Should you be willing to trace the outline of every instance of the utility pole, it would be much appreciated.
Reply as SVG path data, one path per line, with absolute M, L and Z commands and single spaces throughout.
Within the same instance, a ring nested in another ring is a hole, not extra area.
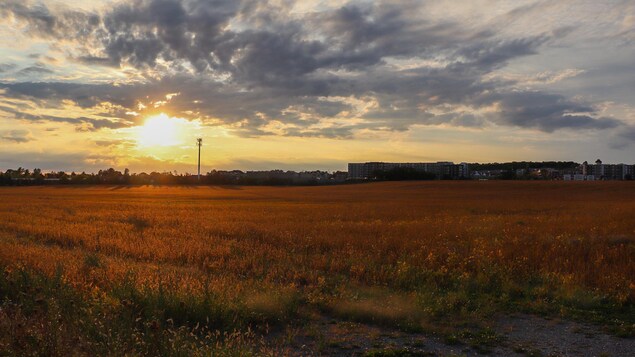
M 202 142 L 202 138 L 197 138 L 198 154 L 198 180 L 200 183 L 200 158 Z

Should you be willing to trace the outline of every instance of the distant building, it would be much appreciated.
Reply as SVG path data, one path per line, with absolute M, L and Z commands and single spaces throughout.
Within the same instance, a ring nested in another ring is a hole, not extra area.
M 467 163 L 455 164 L 451 162 L 421 163 L 397 163 L 375 162 L 368 162 L 364 163 L 348 163 L 348 179 L 372 179 L 375 173 L 381 171 L 386 172 L 398 168 L 410 168 L 420 172 L 425 172 L 435 174 L 438 179 L 452 179 L 469 178 L 469 167 Z
M 563 176 L 563 180 L 568 181 L 592 181 L 596 180 L 594 175 L 574 174 L 566 174 L 564 175 Z
M 593 174 L 601 178 L 604 176 L 604 166 L 606 165 L 603 165 L 601 160 L 599 158 L 597 161 L 596 159 L 595 165 L 593 168 Z
M 244 172 L 239 170 L 228 171 L 218 170 L 213 170 L 207 174 L 207 178 L 208 182 L 226 184 L 306 184 L 331 184 L 346 181 L 342 176 L 347 174 L 344 172 L 337 172 L 332 174 L 325 171 L 304 171 L 300 172 L 279 170 L 257 171 L 248 171 Z
M 33 182 L 37 179 L 30 177 L 12 177 L 11 180 L 17 182 Z
M 602 163 L 602 161 L 598 159 L 594 165 L 589 167 L 589 173 L 595 176 L 599 180 L 628 180 L 633 178 L 634 165 L 627 165 L 622 163 L 618 164 L 606 164 Z
M 629 165 L 621 163 L 619 164 L 605 164 L 598 158 L 593 165 L 589 165 L 587 161 L 585 161 L 573 172 L 563 176 L 564 180 L 582 181 L 603 180 L 631 180 L 634 178 L 635 170 L 635 165 Z

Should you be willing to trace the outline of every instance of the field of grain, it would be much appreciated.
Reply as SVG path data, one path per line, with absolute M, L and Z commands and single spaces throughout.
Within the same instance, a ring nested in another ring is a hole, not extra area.
M 273 354 L 287 347 L 284 336 L 272 341 L 259 338 L 274 330 L 280 336 L 317 315 L 402 329 L 451 335 L 460 326 L 477 326 L 485 317 L 518 311 L 594 322 L 618 336 L 633 336 L 635 329 L 635 185 L 629 182 L 399 182 L 317 187 L 190 187 L 0 187 L 0 266 L 1 270 L 0 349 L 11 352 L 46 351 L 50 354 L 147 354 L 240 353 Z

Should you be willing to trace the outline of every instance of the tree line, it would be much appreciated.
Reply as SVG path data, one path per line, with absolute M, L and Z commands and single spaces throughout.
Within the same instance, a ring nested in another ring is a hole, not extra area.
M 96 173 L 89 173 L 83 172 L 79 173 L 71 172 L 70 174 L 63 171 L 54 171 L 45 173 L 40 169 L 36 168 L 31 170 L 20 167 L 17 169 L 8 169 L 4 173 L 0 172 L 0 185 L 32 185 L 55 184 L 86 184 L 90 185 L 99 184 L 124 185 L 131 184 L 135 185 L 154 184 L 181 184 L 194 183 L 191 175 L 186 175 L 169 172 L 132 173 L 126 168 L 123 172 L 111 168 L 104 170 L 100 170 Z
M 227 171 L 220 171 L 214 170 L 201 176 L 199 181 L 198 177 L 189 173 L 181 174 L 174 172 L 131 173 L 126 167 L 123 172 L 111 168 L 104 170 L 100 170 L 96 173 L 68 173 L 61 171 L 44 173 L 38 168 L 31 170 L 20 167 L 16 169 L 8 169 L 4 173 L 0 171 L 0 185 L 62 185 L 66 184 L 83 185 L 96 185 L 100 184 L 113 185 L 188 185 L 203 184 L 226 185 L 314 185 L 340 183 L 346 181 L 346 172 L 329 173 L 324 171 L 299 172 L 278 170 L 262 171 L 252 171 L 244 172 L 239 170 Z

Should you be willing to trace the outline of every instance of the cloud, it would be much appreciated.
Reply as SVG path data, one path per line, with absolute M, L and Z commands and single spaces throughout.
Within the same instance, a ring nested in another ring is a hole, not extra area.
M 615 140 L 611 140 L 610 146 L 615 149 L 624 149 L 630 146 L 635 143 L 635 126 L 631 125 L 626 127 L 620 132 Z
M 97 14 L 9 0 L 0 6 L 0 12 L 27 24 L 27 33 L 35 37 L 76 43 L 72 58 L 84 64 L 134 68 L 143 75 L 144 81 L 124 84 L 105 83 L 35 82 L 0 83 L 5 98 L 33 101 L 43 107 L 58 108 L 67 100 L 86 110 L 107 103 L 118 109 L 107 113 L 117 120 L 83 117 L 69 118 L 13 112 L 17 119 L 74 123 L 82 130 L 114 129 L 134 124 L 124 115 L 144 105 L 146 115 L 153 109 L 148 102 L 164 101 L 166 93 L 182 93 L 159 107 L 179 117 L 200 119 L 209 125 L 227 125 L 239 136 L 280 135 L 349 138 L 358 130 L 403 131 L 415 125 L 443 125 L 467 127 L 484 127 L 489 123 L 552 132 L 556 130 L 600 130 L 620 127 L 624 123 L 616 118 L 598 115 L 593 104 L 544 91 L 518 90 L 514 85 L 520 80 L 492 78 L 492 73 L 519 59 L 539 54 L 543 47 L 570 34 L 576 28 L 566 26 L 525 35 L 501 36 L 496 31 L 543 6 L 539 4 L 514 8 L 490 27 L 467 26 L 459 21 L 428 16 L 426 4 L 415 1 L 384 1 L 351 3 L 304 13 L 292 13 L 289 7 L 267 2 L 224 0 L 137 0 L 116 4 Z M 46 74 L 49 69 L 41 64 L 21 69 L 23 75 Z M 556 81 L 571 74 L 546 76 L 542 82 Z M 395 65 L 400 61 L 410 62 L 408 68 Z M 349 99 L 343 100 L 324 100 L 333 97 Z
M 551 38 L 546 35 L 532 37 L 507 40 L 492 41 L 484 43 L 477 43 L 460 48 L 455 55 L 461 60 L 455 65 L 460 66 L 466 66 L 477 69 L 488 71 L 504 66 L 509 60 L 520 57 L 537 54 L 537 48 Z
M 20 70 L 16 73 L 18 76 L 38 76 L 55 73 L 54 72 L 54 71 L 50 69 L 45 65 L 41 63 L 36 63 L 36 64 L 24 68 Z
M 22 150 L 14 152 L 10 155 L 3 155 L 0 159 L 0 167 L 5 168 L 27 167 L 40 168 L 44 171 L 51 170 L 78 171 L 84 171 L 95 172 L 100 169 L 117 166 L 119 158 L 115 156 L 81 153 L 63 153 L 31 151 L 26 151 Z
M 0 73 L 2 73 L 10 71 L 14 69 L 17 65 L 13 63 L 0 63 Z
M 500 106 L 499 117 L 499 123 L 521 127 L 538 129 L 545 132 L 552 132 L 559 129 L 609 129 L 624 125 L 623 122 L 614 118 L 600 117 L 595 117 L 596 109 L 591 105 L 568 99 L 560 95 L 548 94 L 540 92 L 512 92 L 494 96 L 493 100 Z
M 35 140 L 30 131 L 28 130 L 11 130 L 2 133 L 1 139 L 14 142 L 17 143 L 24 143 Z
M 134 142 L 130 140 L 116 139 L 114 140 L 95 140 L 95 144 L 98 146 L 107 147 L 124 146 L 129 147 L 134 145 Z
M 0 15 L 5 18 L 14 19 L 21 21 L 26 22 L 27 26 L 26 32 L 37 37 L 56 39 L 62 38 L 67 39 L 80 39 L 85 38 L 96 28 L 100 21 L 98 14 L 93 14 L 68 9 L 58 12 L 51 11 L 47 6 L 41 3 L 33 4 L 29 1 L 17 0 L 5 0 L 0 5 Z
M 588 71 L 575 68 L 568 68 L 563 70 L 551 71 L 543 71 L 535 73 L 527 74 L 493 73 L 490 75 L 492 79 L 502 81 L 507 81 L 515 83 L 516 87 L 522 86 L 529 87 L 536 85 L 550 85 L 585 74 Z
M 96 131 L 104 128 L 115 129 L 122 128 L 130 126 L 130 123 L 123 121 L 115 121 L 107 119 L 91 118 L 82 116 L 78 117 L 64 117 L 51 115 L 37 114 L 30 114 L 11 107 L 0 105 L 0 110 L 13 116 L 14 119 L 38 122 L 70 123 L 75 125 L 78 131 Z

